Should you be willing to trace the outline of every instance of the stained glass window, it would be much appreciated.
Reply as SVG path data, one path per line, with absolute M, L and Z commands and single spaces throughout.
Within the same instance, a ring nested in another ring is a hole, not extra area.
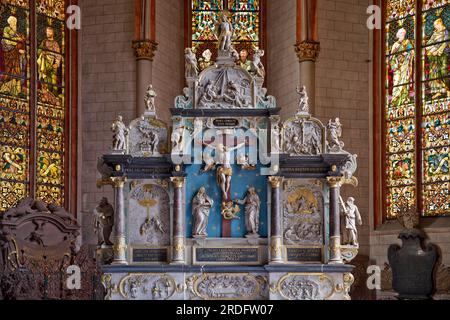
M 218 37 L 216 33 L 216 22 L 221 14 L 227 14 L 232 22 L 235 30 L 233 45 L 238 52 L 245 51 L 249 62 L 256 49 L 262 48 L 261 25 L 262 7 L 261 0 L 192 0 L 192 15 L 191 38 L 192 46 L 199 62 L 199 65 L 202 70 L 211 65 L 217 55 L 217 43 Z M 243 64 L 245 62 L 243 57 Z
M 59 205 L 65 205 L 64 197 L 66 156 L 66 127 L 67 107 L 65 99 L 66 91 L 65 75 L 66 65 L 66 44 L 65 11 L 66 4 L 64 0 L 4 0 L 1 5 L 0 14 L 0 129 L 0 182 L 1 186 L 0 201 L 0 211 L 4 211 L 15 205 L 24 197 L 30 196 Z
M 450 215 L 450 198 L 449 191 L 450 175 L 449 171 L 450 123 L 450 5 L 448 0 L 387 0 L 385 15 L 385 53 L 386 57 L 385 70 L 385 90 L 386 94 L 385 105 L 385 162 L 386 219 L 395 218 L 399 211 L 406 206 L 419 208 L 423 217 Z

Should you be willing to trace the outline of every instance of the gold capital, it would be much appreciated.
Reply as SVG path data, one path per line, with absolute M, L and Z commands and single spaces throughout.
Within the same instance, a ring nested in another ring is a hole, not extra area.
M 185 178 L 183 177 L 173 177 L 171 178 L 170 179 L 173 184 L 174 184 L 175 188 L 183 188 L 185 182 Z
M 125 177 L 112 177 L 110 178 L 114 187 L 119 188 L 123 188 L 127 180 L 127 178 Z
M 269 181 L 271 185 L 272 188 L 279 188 L 281 185 L 281 183 L 283 179 L 283 177 L 275 176 L 271 176 L 270 178 L 269 176 Z
M 137 40 L 132 42 L 132 48 L 134 49 L 135 55 L 138 60 L 143 59 L 153 61 L 154 56 L 157 49 L 157 43 L 150 40 Z
M 303 41 L 301 42 L 296 44 L 295 46 L 295 50 L 299 59 L 300 62 L 309 61 L 313 61 L 314 63 L 317 59 L 319 55 L 320 51 L 320 44 L 319 42 L 309 41 Z
M 359 186 L 358 185 L 358 180 L 357 178 L 352 176 L 353 177 L 337 176 L 335 177 L 327 177 L 327 179 L 329 186 L 333 188 L 340 187 L 344 185 L 351 185 L 355 187 Z

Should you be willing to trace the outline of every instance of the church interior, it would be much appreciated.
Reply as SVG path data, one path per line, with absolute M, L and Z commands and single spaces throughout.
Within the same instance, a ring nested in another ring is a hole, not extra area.
M 450 0 L 17 0 L 0 0 L 0 299 L 219 300 L 450 300 Z M 72 287 L 59 285 L 71 274 L 82 274 Z

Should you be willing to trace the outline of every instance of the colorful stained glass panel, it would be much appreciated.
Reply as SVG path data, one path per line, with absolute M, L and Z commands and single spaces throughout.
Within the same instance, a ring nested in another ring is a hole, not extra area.
M 0 179 L 19 181 L 28 181 L 28 175 L 29 151 L 23 148 L 4 145 L 0 145 Z M 3 181 L 0 183 L 4 183 Z
M 38 151 L 37 175 L 37 179 L 38 183 L 45 184 L 59 185 L 63 185 L 64 180 L 63 171 L 63 159 L 60 153 L 54 153 L 43 151 Z
M 386 13 L 386 20 L 388 21 L 403 18 L 410 15 L 414 15 L 416 7 L 415 0 L 389 0 L 388 2 L 387 0 Z
M 16 206 L 21 200 L 29 195 L 29 186 L 25 183 L 14 182 L 8 181 L 1 181 L 0 186 L 0 211 L 6 211 L 12 207 Z
M 38 185 L 37 187 L 36 194 L 36 198 L 41 200 L 47 203 L 53 203 L 59 206 L 63 206 L 64 204 L 64 189 L 60 187 L 54 186 L 42 185 Z
M 387 218 L 390 219 L 395 218 L 402 209 L 406 207 L 413 207 L 415 204 L 415 186 L 407 186 L 405 187 L 400 187 L 388 188 L 387 193 Z
M 215 24 L 218 18 L 218 14 L 215 12 L 193 12 L 192 19 L 192 41 L 217 41 L 217 36 L 215 33 Z
M 402 118 L 414 117 L 415 115 L 415 104 L 411 103 L 406 105 L 395 106 L 389 105 L 387 108 L 386 118 L 390 121 Z
M 424 151 L 424 183 L 433 183 L 446 181 L 450 181 L 450 176 L 449 167 L 450 163 L 449 158 L 449 146 L 443 148 L 437 149 L 429 149 Z
M 424 203 L 424 216 L 439 216 L 450 215 L 450 183 L 446 183 L 427 185 L 424 188 L 424 197 L 423 195 Z
M 233 14 L 231 19 L 235 30 L 235 41 L 259 41 L 259 13 L 257 12 L 254 13 L 250 12 L 237 12 Z
M 439 147 L 446 146 L 450 144 L 450 113 L 445 113 L 437 115 L 425 117 L 422 124 L 423 140 L 422 147 L 426 149 L 435 147 Z
M 223 4 L 223 0 L 193 0 L 192 3 L 192 9 L 194 10 L 207 11 L 219 11 L 223 10 L 224 6 Z
M 450 29 L 450 6 L 446 6 L 437 8 L 424 12 L 422 16 L 422 32 L 423 44 L 424 46 L 449 40 L 448 33 Z
M 229 0 L 229 10 L 236 11 L 258 11 L 259 9 L 259 0 Z
M 411 152 L 406 153 L 398 154 L 393 154 L 388 157 L 387 171 L 388 181 L 388 185 L 390 186 L 411 185 L 415 183 L 415 155 Z
M 444 5 L 449 3 L 449 0 L 422 0 L 423 2 L 423 10 L 428 10 L 432 8 L 436 8 Z
M 0 109 L 0 132 L 1 140 L 0 140 L 2 144 L 19 146 L 28 147 L 30 142 L 29 139 L 29 115 L 9 111 L 5 109 Z
M 39 149 L 43 149 L 48 150 L 59 152 L 64 152 L 64 123 L 59 120 L 39 117 L 38 120 L 37 131 L 38 139 L 38 143 L 37 145 Z
M 61 20 L 65 20 L 65 0 L 36 0 L 36 9 L 37 13 L 41 14 Z
M 390 55 L 414 49 L 415 45 L 414 41 L 415 37 L 415 17 L 409 17 L 409 18 L 389 23 L 386 26 L 386 31 L 387 35 L 386 40 L 386 55 Z
M 387 137 L 388 144 L 388 148 L 387 152 L 394 153 L 410 151 L 414 150 L 415 144 L 415 119 L 400 120 L 402 121 L 389 122 L 387 125 L 388 136 Z
M 408 114 L 411 109 L 409 106 L 414 103 L 415 99 L 415 91 L 414 84 L 412 83 L 410 84 L 397 86 L 388 88 L 388 94 L 386 98 L 387 100 L 387 105 L 390 107 L 388 108 L 399 109 L 402 105 L 404 110 Z

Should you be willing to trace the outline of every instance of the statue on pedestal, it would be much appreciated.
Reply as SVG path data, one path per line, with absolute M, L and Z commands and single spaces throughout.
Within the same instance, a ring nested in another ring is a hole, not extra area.
M 150 84 L 146 92 L 144 100 L 147 111 L 150 112 L 154 113 L 156 112 L 155 99 L 157 96 L 156 91 L 154 90 L 152 85 Z
M 208 223 L 210 211 L 214 203 L 212 199 L 206 194 L 206 189 L 202 186 L 199 191 L 193 200 L 192 214 L 193 216 L 193 237 L 207 237 L 207 233 L 206 231 Z
M 216 28 L 218 37 L 219 47 L 219 52 L 231 52 L 232 42 L 233 37 L 234 33 L 234 29 L 232 24 L 225 13 L 222 13 L 220 19 L 217 24 Z
M 297 87 L 297 93 L 299 96 L 299 101 L 298 110 L 297 114 L 309 114 L 309 99 L 306 88 L 305 86 L 302 86 L 302 88 Z
M 245 205 L 245 223 L 247 231 L 248 232 L 247 237 L 259 237 L 259 227 L 260 221 L 259 217 L 260 213 L 260 199 L 256 192 L 256 188 L 252 187 L 248 189 L 246 197 L 242 200 L 238 200 L 236 201 L 238 204 Z
M 263 78 L 265 77 L 265 69 L 263 64 L 262 63 L 261 59 L 264 55 L 265 54 L 264 50 L 259 49 L 255 51 L 254 57 L 251 66 L 250 70 L 253 75 L 258 77 Z
M 108 246 L 112 246 L 114 244 L 110 241 L 110 237 L 113 229 L 114 223 L 114 209 L 110 203 L 109 205 L 107 198 L 104 197 L 96 208 L 94 214 L 94 229 L 98 236 L 98 247 L 104 244 Z
M 113 151 L 121 151 L 125 150 L 126 146 L 126 135 L 128 134 L 128 130 L 123 122 L 123 118 L 119 115 L 116 120 L 112 125 L 111 129 L 114 134 L 113 137 L 113 145 L 112 147 Z
M 343 235 L 342 244 L 347 245 L 358 246 L 358 242 L 357 225 L 362 226 L 362 221 L 361 216 L 358 207 L 354 203 L 355 199 L 350 196 L 345 204 L 341 196 L 340 198 L 341 207 L 344 219 L 343 224 L 343 230 L 342 231 Z
M 326 128 L 330 131 L 329 132 L 330 141 L 328 141 L 328 145 L 330 149 L 331 152 L 339 152 L 343 150 L 344 144 L 340 139 L 342 136 L 342 125 L 339 118 L 336 118 L 334 123 L 330 119 Z
M 193 53 L 191 48 L 186 48 L 185 51 L 185 77 L 188 78 L 193 78 L 197 77 L 198 73 L 198 65 L 196 55 Z

